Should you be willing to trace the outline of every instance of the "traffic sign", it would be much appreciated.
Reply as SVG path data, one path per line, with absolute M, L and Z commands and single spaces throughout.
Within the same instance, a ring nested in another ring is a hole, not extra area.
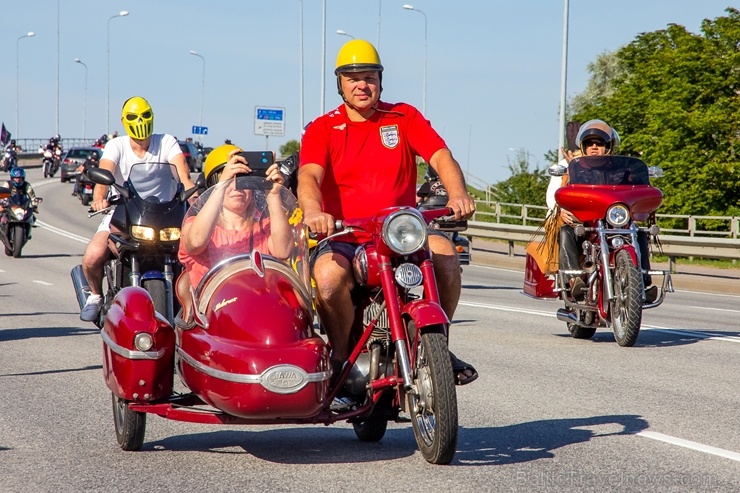
M 191 133 L 195 135 L 208 135 L 208 127 L 202 126 L 192 126 L 192 131 Z
M 255 107 L 255 126 L 254 131 L 255 135 L 276 136 L 285 136 L 285 108 L 277 107 Z

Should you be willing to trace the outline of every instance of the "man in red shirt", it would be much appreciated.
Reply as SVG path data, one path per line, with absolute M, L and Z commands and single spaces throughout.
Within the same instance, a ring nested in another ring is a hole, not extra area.
M 333 234 L 336 219 L 368 217 L 386 206 L 416 206 L 416 155 L 420 156 L 436 170 L 448 192 L 448 207 L 452 208 L 457 219 L 468 219 L 475 210 L 474 200 L 467 193 L 461 168 L 442 139 L 417 109 L 405 103 L 388 103 L 380 101 L 383 66 L 373 45 L 363 40 L 351 40 L 339 50 L 336 69 L 338 91 L 344 104 L 311 122 L 302 139 L 298 180 L 298 198 L 303 211 L 305 224 L 318 234 Z M 317 308 L 332 347 L 332 362 L 336 367 L 350 355 L 349 335 L 354 313 L 350 294 L 355 284 L 351 261 L 354 254 L 354 245 L 333 241 L 317 254 L 312 272 L 317 285 Z M 434 257 L 434 268 L 439 287 L 441 306 L 451 321 L 462 290 L 460 268 L 453 245 L 445 235 L 429 234 L 429 245 Z M 458 385 L 472 382 L 478 375 L 474 368 L 450 354 Z

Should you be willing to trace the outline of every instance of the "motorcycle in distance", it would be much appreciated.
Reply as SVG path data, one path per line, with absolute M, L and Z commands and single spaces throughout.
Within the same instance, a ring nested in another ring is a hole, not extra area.
M 113 257 L 105 264 L 103 305 L 99 319 L 94 323 L 102 328 L 105 316 L 113 304 L 117 295 L 128 286 L 140 287 L 147 292 L 152 301 L 158 317 L 172 324 L 177 307 L 173 286 L 174 280 L 182 269 L 177 257 L 181 224 L 188 206 L 187 202 L 197 189 L 184 190 L 174 166 L 168 163 L 137 163 L 132 166 L 128 179 L 122 184 L 116 183 L 110 171 L 98 168 L 90 168 L 87 172 L 89 179 L 97 184 L 112 186 L 117 193 L 109 199 L 110 207 L 97 212 L 89 211 L 90 216 L 109 212 L 112 207 L 111 228 L 108 243 Z M 71 274 L 78 302 L 82 308 L 90 292 L 81 264 L 72 269 Z
M 26 194 L 11 194 L 8 188 L 0 187 L 0 203 L 3 207 L 0 217 L 0 239 L 3 243 L 6 255 L 16 258 L 21 257 L 22 249 L 31 237 L 31 233 L 34 221 L 34 214 L 37 210 L 37 206 L 44 200 L 38 196 L 33 200 Z
M 5 150 L 1 167 L 2 171 L 8 171 L 8 172 L 17 166 L 17 153 L 15 149 L 11 147 Z
M 352 330 L 352 354 L 333 378 L 329 346 L 315 328 L 306 231 L 297 201 L 287 188 L 280 187 L 280 197 L 289 228 L 289 255 L 279 259 L 247 238 L 234 248 L 209 249 L 198 256 L 210 268 L 190 294 L 191 316 L 172 324 L 157 314 L 150 295 L 137 286 L 120 289 L 106 313 L 101 333 L 104 340 L 104 377 L 112 395 L 116 437 L 123 450 L 139 450 L 143 445 L 147 413 L 168 419 L 209 424 L 330 424 L 342 421 L 351 422 L 359 440 L 371 442 L 382 440 L 389 420 L 404 421 L 398 413 L 409 412 L 416 440 L 424 458 L 431 463 L 446 464 L 452 460 L 456 448 L 458 425 L 455 383 L 447 347 L 448 320 L 440 306 L 432 263 L 426 246 L 428 224 L 451 212 L 447 209 L 420 212 L 414 208 L 398 207 L 382 210 L 373 217 L 345 222 L 334 236 L 360 240 L 353 266 L 360 286 L 355 295 L 357 310 Z M 243 191 L 254 206 L 247 216 L 254 219 L 250 230 L 268 236 L 276 223 L 266 210 L 265 178 L 242 176 L 208 189 L 189 209 L 188 216 L 196 214 L 207 200 L 223 200 L 213 192 L 224 186 Z M 356 404 L 340 408 L 331 404 L 342 388 L 355 396 Z M 173 382 L 173 366 L 184 389 L 176 392 Z
M 55 173 L 56 173 L 60 166 L 61 155 L 62 153 L 61 149 L 57 148 L 53 151 L 49 149 L 44 149 L 43 154 L 43 162 L 42 160 L 43 174 L 44 178 L 50 177 L 54 177 Z
M 598 328 L 611 328 L 618 345 L 631 348 L 636 342 L 640 331 L 643 310 L 661 305 L 667 292 L 673 292 L 670 272 L 659 270 L 642 270 L 639 236 L 645 235 L 643 241 L 659 234 L 659 228 L 654 222 L 654 213 L 662 203 L 662 192 L 650 184 L 650 177 L 662 177 L 662 170 L 657 167 L 648 168 L 642 160 L 633 157 L 609 156 L 585 156 L 573 159 L 567 167 L 557 164 L 550 167 L 549 171 L 552 176 L 561 176 L 568 172 L 569 182 L 555 192 L 556 203 L 562 208 L 573 213 L 579 222 L 575 229 L 576 237 L 583 238 L 579 269 L 571 270 L 559 269 L 554 279 L 546 277 L 531 255 L 527 255 L 524 286 L 524 293 L 535 298 L 560 298 L 566 306 L 557 311 L 558 320 L 566 322 L 572 338 L 590 339 Z M 647 301 L 643 276 L 662 276 L 662 284 L 654 300 Z M 585 287 L 582 297 L 571 292 L 569 279 L 575 276 L 584 280 Z
M 468 238 L 459 234 L 467 229 L 467 221 L 456 221 L 436 221 L 433 226 L 435 230 L 443 232 L 453 243 L 459 262 L 461 266 L 469 265 L 471 260 L 470 242 Z M 429 192 L 424 195 L 417 203 L 418 210 L 429 210 L 445 208 L 448 200 L 447 192 L 441 182 L 438 179 L 435 183 L 430 183 Z
M 95 183 L 91 181 L 86 172 L 83 172 L 75 178 L 78 180 L 79 185 L 78 189 L 77 196 L 80 200 L 83 206 L 89 206 L 92 202 L 94 187 Z

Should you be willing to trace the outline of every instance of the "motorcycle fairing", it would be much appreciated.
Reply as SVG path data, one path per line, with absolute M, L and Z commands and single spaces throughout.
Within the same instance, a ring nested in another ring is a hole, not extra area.
M 660 190 L 648 185 L 627 186 L 605 185 L 587 185 L 569 184 L 564 187 L 559 188 L 555 193 L 556 202 L 564 209 L 571 212 L 582 222 L 589 222 L 604 218 L 609 207 L 618 203 L 624 204 L 629 209 L 633 219 L 640 221 L 645 221 L 651 213 L 661 205 L 663 195 Z
M 115 297 L 106 315 L 101 333 L 103 340 L 104 358 L 103 367 L 106 384 L 115 395 L 123 399 L 141 402 L 150 402 L 167 397 L 172 393 L 175 343 L 175 334 L 173 329 L 165 319 L 156 313 L 150 296 L 143 288 L 130 286 L 122 289 Z M 134 336 L 143 332 L 151 334 L 154 341 L 152 348 L 145 352 L 138 350 L 134 345 Z

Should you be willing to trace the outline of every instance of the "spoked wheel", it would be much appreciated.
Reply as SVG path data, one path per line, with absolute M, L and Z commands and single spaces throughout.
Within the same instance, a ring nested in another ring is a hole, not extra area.
M 616 341 L 620 346 L 631 347 L 636 343 L 641 324 L 643 283 L 641 274 L 633 263 L 627 251 L 623 250 L 617 253 L 615 260 L 615 266 L 613 278 L 613 282 L 615 299 L 611 303 L 611 322 Z
M 421 335 L 415 361 L 412 365 L 413 383 L 418 393 L 408 392 L 409 410 L 416 440 L 423 457 L 429 462 L 435 464 L 449 464 L 455 455 L 458 432 L 458 414 L 454 379 L 445 335 L 441 333 L 427 333 Z M 409 327 L 409 333 L 416 329 Z
M 122 450 L 131 451 L 136 451 L 141 449 L 144 439 L 146 424 L 146 413 L 132 411 L 129 409 L 127 401 L 112 394 L 113 413 L 116 435 L 118 443 Z

